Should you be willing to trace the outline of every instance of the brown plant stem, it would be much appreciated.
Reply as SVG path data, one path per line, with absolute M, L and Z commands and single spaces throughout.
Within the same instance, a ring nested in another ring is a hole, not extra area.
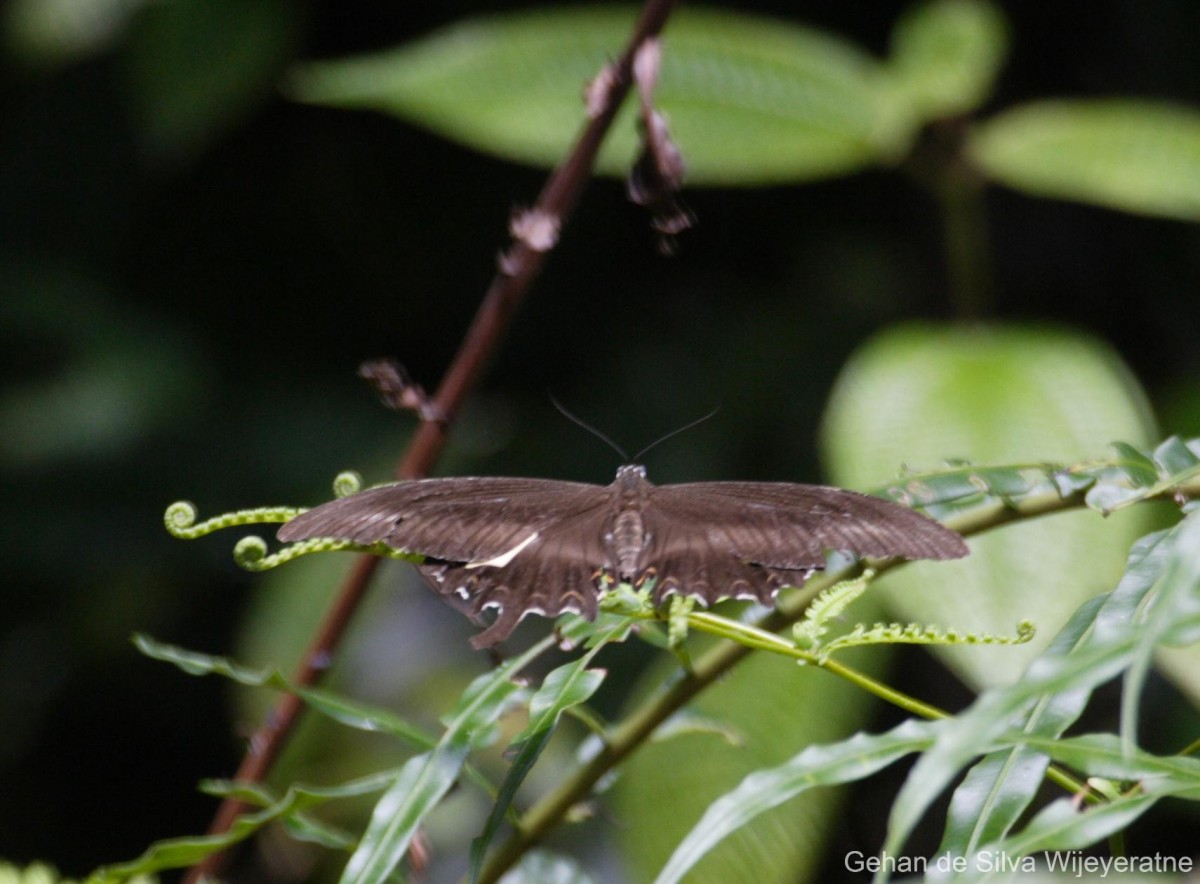
M 399 478 L 418 478 L 428 474 L 444 447 L 452 420 L 477 383 L 554 244 L 536 243 L 516 238 L 509 251 L 501 256 L 496 273 L 465 336 L 433 399 L 444 420 L 421 422 L 397 468 Z M 618 60 L 607 71 L 611 81 L 566 160 L 551 173 L 531 213 L 553 220 L 556 230 L 562 230 L 591 174 L 596 155 L 631 85 L 633 56 L 642 43 L 660 32 L 678 0 L 647 0 L 627 45 Z M 292 679 L 300 686 L 314 685 L 331 666 L 346 629 L 381 560 L 367 555 L 358 558 L 348 572 Z M 234 779 L 257 783 L 265 778 L 293 731 L 304 705 L 295 695 L 284 695 L 252 738 Z M 247 806 L 230 796 L 221 802 L 210 826 L 210 835 L 226 832 Z M 218 875 L 227 854 L 217 853 L 192 868 L 184 880 L 192 884 Z

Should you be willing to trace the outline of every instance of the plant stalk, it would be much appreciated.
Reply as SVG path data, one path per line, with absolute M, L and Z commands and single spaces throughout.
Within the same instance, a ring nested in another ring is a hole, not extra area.
M 395 472 L 401 479 L 427 476 L 445 446 L 453 418 L 477 384 L 554 245 L 534 247 L 524 240 L 516 239 L 500 259 L 496 272 L 458 351 L 436 391 L 433 402 L 442 420 L 422 420 Z M 590 177 L 596 156 L 631 85 L 633 56 L 641 45 L 661 31 L 678 0 L 647 0 L 626 48 L 611 70 L 613 80 L 603 96 L 603 103 L 589 119 L 567 159 L 551 173 L 532 211 L 553 219 L 561 232 Z M 347 628 L 380 562 L 373 556 L 360 556 L 347 574 L 292 680 L 305 687 L 316 683 L 331 666 Z M 294 730 L 304 704 L 294 695 L 284 695 L 253 737 L 234 779 L 251 783 L 263 780 Z M 229 796 L 220 804 L 208 831 L 211 835 L 225 832 L 248 806 Z M 184 880 L 190 884 L 218 876 L 227 855 L 219 852 L 191 868 Z

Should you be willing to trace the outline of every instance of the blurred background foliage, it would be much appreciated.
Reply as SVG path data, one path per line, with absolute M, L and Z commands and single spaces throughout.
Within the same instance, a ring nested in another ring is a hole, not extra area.
M 630 13 L 576 10 L 571 42 L 540 13 L 469 27 L 463 20 L 512 10 L 511 4 L 202 0 L 12 0 L 3 10 L 0 167 L 0 463 L 5 585 L 0 637 L 0 858 L 53 860 L 71 874 L 135 854 L 155 838 L 203 830 L 213 805 L 193 788 L 200 777 L 231 773 L 266 700 L 141 659 L 126 640 L 133 631 L 252 662 L 291 665 L 320 614 L 343 562 L 302 562 L 264 578 L 238 572 L 224 542 L 178 543 L 160 528 L 165 504 L 189 496 L 205 514 L 241 506 L 322 501 L 340 468 L 386 480 L 412 423 L 381 408 L 354 373 L 363 358 L 394 354 L 427 388 L 435 385 L 491 275 L 511 206 L 528 203 L 578 124 L 581 84 L 622 43 Z M 440 473 L 527 474 L 607 483 L 618 459 L 553 411 L 550 394 L 633 449 L 721 404 L 717 417 L 648 456 L 656 482 L 734 478 L 839 482 L 864 489 L 950 456 L 986 461 L 1096 457 L 1113 438 L 1144 445 L 1167 433 L 1200 434 L 1200 51 L 1200 6 L 1188 0 L 1097 0 L 1086 13 L 1067 3 L 954 4 L 816 0 L 803 6 L 763 1 L 737 10 L 786 17 L 789 28 L 698 10 L 671 23 L 660 100 L 693 171 L 687 202 L 700 219 L 673 260 L 660 257 L 644 216 L 615 177 L 596 181 L 455 434 Z M 487 661 L 465 649 L 471 626 L 420 590 L 408 567 L 388 566 L 336 674 L 345 689 L 429 723 Z M 969 617 L 982 599 L 1023 598 L 963 627 L 1005 630 L 1048 595 L 1065 611 L 1118 576 L 1125 548 L 1153 517 L 1131 514 L 1112 525 L 1078 514 L 984 539 L 990 547 L 948 580 Z M 853 801 L 791 808 L 792 817 L 748 838 L 754 857 L 796 848 L 796 830 L 870 851 L 877 845 L 879 795 L 865 790 Z M 329 744 L 312 723 L 280 773 L 319 781 L 372 769 L 389 746 Z M 953 708 L 970 695 L 920 652 L 906 652 L 898 686 Z M 627 823 L 681 776 L 648 751 L 616 799 Z M 600 711 L 615 716 L 648 654 L 634 646 L 612 655 Z M 812 735 L 748 712 L 762 756 L 725 746 L 752 766 Z M 968 685 L 1015 675 L 1018 658 L 1001 651 L 950 662 Z M 311 859 L 263 838 L 255 861 L 278 877 L 312 875 Z M 669 849 L 636 824 L 620 831 L 632 869 L 653 869 Z M 947 598 L 930 570 L 907 569 L 893 579 L 892 599 Z M 478 831 L 481 810 L 456 805 L 431 826 L 435 844 Z M 1164 682 L 1150 700 L 1176 712 L 1154 739 L 1173 746 L 1188 728 L 1176 687 Z M 634 151 L 631 127 L 615 134 L 604 167 L 618 173 Z M 884 722 L 866 703 L 823 740 Z M 1164 840 L 1179 822 L 1159 818 L 1146 829 Z M 596 840 L 582 846 L 603 865 L 615 862 Z M 835 702 L 817 687 L 805 710 Z M 781 860 L 775 878 L 793 880 L 798 868 Z M 1178 687 L 1198 695 L 1179 665 Z

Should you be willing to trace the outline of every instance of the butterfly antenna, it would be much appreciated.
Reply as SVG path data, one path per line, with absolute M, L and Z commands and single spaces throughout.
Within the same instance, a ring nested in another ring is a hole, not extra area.
M 639 463 L 644 455 L 659 444 L 668 440 L 714 417 L 720 410 L 721 406 L 718 406 L 705 415 L 689 423 L 670 432 L 651 443 L 636 454 L 633 459 L 632 463 Z
M 554 397 L 550 396 L 550 400 L 559 412 L 568 419 L 608 445 L 622 458 L 622 463 L 630 463 L 627 452 L 607 435 L 570 412 Z

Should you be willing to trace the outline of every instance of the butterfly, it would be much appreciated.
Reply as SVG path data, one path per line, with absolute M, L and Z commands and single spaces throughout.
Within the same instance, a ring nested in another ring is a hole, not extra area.
M 801 585 L 811 573 L 824 567 L 826 550 L 843 550 L 860 556 L 947 560 L 968 554 L 963 537 L 932 519 L 895 503 L 834 487 L 764 482 L 711 482 L 655 486 L 640 465 L 620 466 L 614 482 L 607 486 L 532 478 L 444 478 L 407 481 L 375 487 L 313 508 L 285 523 L 277 533 L 282 542 L 326 537 L 423 554 L 418 570 L 437 592 L 465 600 L 473 617 L 495 608 L 495 621 L 471 641 L 477 649 L 504 640 L 528 613 L 552 617 L 568 611 L 593 619 L 602 593 L 619 582 L 641 587 L 653 579 L 653 600 L 659 605 L 671 594 L 693 596 L 707 605 L 731 596 L 770 604 L 780 587 Z

